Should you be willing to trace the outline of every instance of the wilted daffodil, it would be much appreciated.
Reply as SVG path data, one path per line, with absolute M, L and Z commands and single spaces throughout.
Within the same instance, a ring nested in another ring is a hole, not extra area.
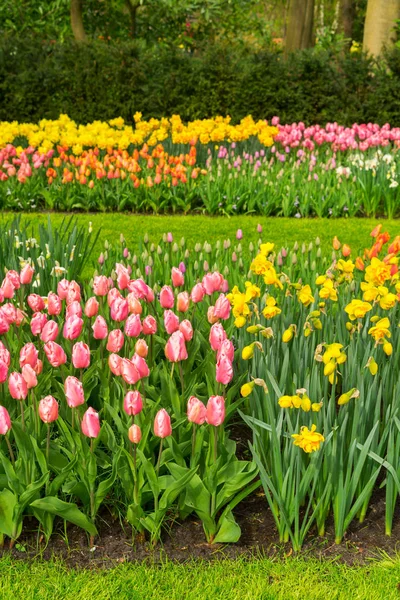
M 359 390 L 355 389 L 357 388 L 352 388 L 352 389 L 345 393 L 341 394 L 341 395 L 338 400 L 338 405 L 342 405 L 346 404 L 353 398 L 358 398 L 360 394 Z

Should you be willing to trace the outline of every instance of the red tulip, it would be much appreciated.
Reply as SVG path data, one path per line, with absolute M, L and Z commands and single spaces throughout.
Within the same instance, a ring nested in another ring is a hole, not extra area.
M 121 330 L 115 329 L 110 332 L 108 336 L 107 345 L 106 347 L 109 352 L 118 353 L 121 349 L 124 343 L 124 336 Z
M 181 322 L 179 326 L 179 330 L 181 331 L 184 337 L 186 342 L 191 341 L 193 337 L 193 329 L 192 325 L 189 320 L 186 319 Z
M 86 316 L 89 318 L 92 318 L 97 315 L 99 308 L 99 303 L 95 297 L 90 297 L 86 303 L 84 311 Z
M 19 361 L 21 369 L 25 364 L 29 364 L 33 368 L 34 368 L 38 359 L 38 351 L 33 343 L 27 343 L 21 348 L 20 353 L 20 357 Z
M 39 335 L 47 321 L 47 315 L 39 312 L 40 313 L 35 313 L 32 318 L 30 324 L 31 331 L 33 335 Z
M 131 416 L 139 414 L 143 408 L 143 403 L 141 395 L 139 391 L 128 391 L 125 396 L 123 406 L 124 410 L 127 414 Z
M 197 397 L 191 396 L 188 401 L 187 408 L 187 416 L 189 421 L 194 423 L 198 425 L 202 425 L 206 419 L 206 407 Z
M 26 285 L 30 284 L 32 280 L 34 272 L 34 268 L 29 264 L 26 264 L 23 268 L 20 273 L 20 280 L 21 284 Z
M 158 437 L 162 439 L 171 435 L 172 435 L 172 429 L 170 417 L 165 409 L 162 409 L 157 412 L 154 423 L 154 434 Z
M 51 321 L 47 321 L 42 330 L 40 336 L 41 340 L 45 342 L 54 341 L 57 337 L 59 333 L 59 329 L 57 324 L 55 321 L 49 320 Z
M 82 432 L 86 437 L 93 438 L 98 438 L 100 431 L 100 422 L 98 413 L 91 407 L 89 407 L 83 416 L 81 424 L 81 428 Z
M 223 396 L 211 396 L 208 401 L 206 409 L 206 419 L 207 423 L 211 425 L 218 426 L 222 424 L 225 418 L 225 402 Z
M 16 372 L 12 372 L 9 377 L 8 381 L 8 385 L 10 394 L 13 399 L 22 400 L 26 398 L 28 393 L 28 388 L 26 382 L 21 374 Z
M 58 402 L 53 396 L 49 395 L 39 401 L 39 415 L 42 421 L 47 424 L 55 421 L 58 417 Z
M 107 324 L 104 318 L 100 315 L 98 315 L 95 320 L 92 326 L 93 334 L 94 339 L 98 339 L 97 340 L 106 338 L 108 334 L 108 329 Z
M 67 318 L 65 322 L 63 331 L 63 335 L 65 339 L 73 340 L 79 337 L 82 331 L 83 321 L 80 317 L 74 315 L 68 318 Z
M 160 302 L 161 306 L 165 309 L 170 309 L 174 306 L 175 300 L 174 294 L 170 286 L 165 286 L 161 289 L 160 294 Z
M 131 443 L 135 444 L 139 444 L 140 441 L 142 436 L 140 427 L 138 425 L 134 424 L 129 428 L 128 432 L 128 436 Z
M 78 342 L 74 344 L 72 351 L 72 362 L 75 369 L 81 369 L 89 367 L 90 363 L 90 350 L 87 344 L 82 342 Z
M 174 287 L 180 287 L 184 285 L 184 276 L 182 272 L 177 268 L 173 266 L 171 273 L 172 283 Z
M 164 325 L 167 333 L 170 335 L 179 329 L 179 319 L 172 310 L 165 310 L 164 313 Z
M 155 318 L 151 315 L 149 315 L 143 320 L 142 325 L 143 333 L 146 335 L 152 335 L 156 333 L 157 331 L 157 323 Z
M 84 398 L 83 383 L 73 376 L 69 376 L 65 379 L 64 386 L 65 394 L 68 406 L 71 408 L 75 408 L 80 405 L 84 404 L 85 400 Z
M 34 369 L 29 364 L 25 364 L 22 368 L 22 375 L 27 385 L 28 390 L 33 388 L 37 386 L 37 375 Z
M 10 430 L 12 426 L 11 424 L 11 420 L 8 412 L 6 408 L 2 406 L 0 406 L 0 435 L 4 435 Z
M 140 318 L 139 314 L 131 314 L 127 319 L 125 325 L 125 334 L 129 337 L 138 337 L 142 331 L 142 327 Z
M 108 364 L 110 369 L 113 374 L 117 376 L 121 375 L 121 364 L 122 358 L 117 354 L 113 353 L 109 355 L 108 360 Z
M 227 339 L 226 333 L 223 327 L 220 323 L 215 323 L 211 328 L 209 338 L 210 344 L 213 350 L 216 351 L 219 349 L 223 341 Z
M 188 356 L 185 343 L 185 339 L 181 331 L 175 331 L 168 340 L 165 347 L 165 355 L 168 360 L 172 362 L 179 362 L 188 358 Z
M 62 301 L 60 297 L 56 294 L 52 292 L 51 291 L 48 295 L 47 300 L 47 311 L 49 315 L 53 316 L 58 315 L 61 313 L 62 307 Z
M 52 367 L 56 368 L 66 363 L 67 358 L 65 353 L 62 347 L 54 341 L 49 341 L 44 346 L 44 350 L 47 358 Z
M 138 339 L 135 345 L 135 353 L 142 357 L 142 358 L 146 358 L 148 354 L 148 346 L 145 340 L 143 339 Z

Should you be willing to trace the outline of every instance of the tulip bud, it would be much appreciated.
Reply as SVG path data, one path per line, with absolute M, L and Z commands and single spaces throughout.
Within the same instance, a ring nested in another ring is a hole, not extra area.
M 100 422 L 98 413 L 91 407 L 89 407 L 83 416 L 81 424 L 81 428 L 82 432 L 86 437 L 93 438 L 97 438 L 100 432 Z
M 225 418 L 225 399 L 221 396 L 211 396 L 208 401 L 206 409 L 206 420 L 209 425 L 218 426 L 222 424 Z
M 143 403 L 141 395 L 139 391 L 129 391 L 125 396 L 123 406 L 124 410 L 128 415 L 133 416 L 138 414 L 142 411 L 143 407 Z
M 49 395 L 39 401 L 39 415 L 41 419 L 44 423 L 50 423 L 55 421 L 58 417 L 58 402 L 53 396 Z
M 170 417 L 165 409 L 162 409 L 157 412 L 154 423 L 154 435 L 162 439 L 171 435 L 172 435 L 172 429 Z
M 134 424 L 129 428 L 128 432 L 128 436 L 131 443 L 135 444 L 139 444 L 142 436 L 140 427 L 138 425 Z
M 195 424 L 200 425 L 204 423 L 206 419 L 206 407 L 197 397 L 191 396 L 188 401 L 187 408 L 187 416 L 189 421 Z

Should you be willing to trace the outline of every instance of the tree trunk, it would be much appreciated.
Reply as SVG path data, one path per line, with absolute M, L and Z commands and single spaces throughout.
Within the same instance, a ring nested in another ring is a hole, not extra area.
M 70 14 L 71 26 L 74 37 L 77 42 L 83 42 L 87 40 L 87 37 L 85 32 L 83 23 L 82 4 L 82 0 L 71 0 L 70 10 Z
M 368 0 L 366 16 L 364 28 L 363 50 L 373 56 L 379 56 L 385 47 L 389 47 L 395 42 L 395 21 L 400 18 L 400 0 Z
M 139 7 L 139 2 L 135 2 L 134 0 L 125 0 L 125 3 L 129 11 L 130 17 L 130 34 L 133 39 L 137 38 L 136 37 L 136 23 L 137 11 Z
M 355 5 L 354 0 L 340 0 L 339 9 L 339 32 L 343 34 L 346 39 L 352 40 L 353 34 L 353 27 L 355 15 Z
M 296 50 L 308 48 L 313 45 L 313 33 L 314 11 L 314 0 L 290 0 L 288 12 L 288 20 L 285 44 L 285 56 Z

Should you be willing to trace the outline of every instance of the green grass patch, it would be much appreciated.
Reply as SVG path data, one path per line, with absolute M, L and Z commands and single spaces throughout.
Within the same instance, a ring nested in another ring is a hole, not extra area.
M 189 562 L 185 564 L 165 563 L 160 566 L 140 564 L 123 564 L 111 569 L 97 570 L 69 570 L 63 563 L 35 561 L 31 563 L 13 560 L 7 557 L 0 560 L 1 584 L 0 599 L 21 598 L 28 600 L 112 600 L 287 600 L 296 599 L 319 600 L 326 598 L 333 600 L 390 600 L 399 598 L 400 559 L 372 562 L 365 566 L 350 567 L 336 562 L 326 562 L 313 559 L 291 558 L 284 561 L 264 559 L 207 562 Z

